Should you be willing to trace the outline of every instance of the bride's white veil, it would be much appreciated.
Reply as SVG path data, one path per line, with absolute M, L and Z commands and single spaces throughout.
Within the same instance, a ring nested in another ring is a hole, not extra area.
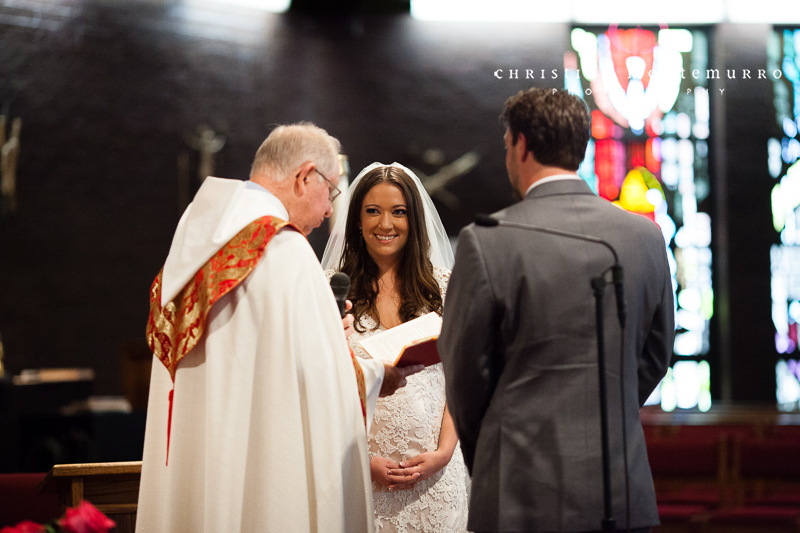
M 405 172 L 412 180 L 416 186 L 422 201 L 424 212 L 426 227 L 430 243 L 429 257 L 433 266 L 451 270 L 454 262 L 453 254 L 447 234 L 431 199 L 418 177 L 409 169 L 397 163 L 386 165 L 376 162 L 363 169 L 349 187 L 348 192 L 354 191 L 356 186 L 367 173 L 376 168 L 389 166 L 398 168 Z M 345 231 L 351 195 L 347 194 L 347 201 L 339 203 L 334 226 L 326 246 L 321 262 L 323 270 L 339 269 L 345 241 Z

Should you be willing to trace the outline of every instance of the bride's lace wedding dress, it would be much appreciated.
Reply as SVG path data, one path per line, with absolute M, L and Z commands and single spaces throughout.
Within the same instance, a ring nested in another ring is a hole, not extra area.
M 410 459 L 421 453 L 437 450 L 445 404 L 445 385 L 442 364 L 439 363 L 407 378 L 407 385 L 392 395 L 378 400 L 368 441 L 370 458 L 376 455 L 398 462 Z M 449 464 L 429 479 L 418 483 L 413 489 L 392 491 L 376 483 L 372 482 L 376 533 L 408 533 L 415 532 L 436 533 L 465 532 L 467 524 L 467 474 L 459 444 L 457 444 Z M 370 358 L 359 345 L 360 340 L 385 330 L 381 325 L 375 330 L 376 322 L 367 315 L 358 318 L 364 333 L 355 332 L 348 340 L 356 357 Z M 444 298 L 450 273 L 446 269 L 434 268 L 434 274 Z M 331 277 L 334 271 L 326 271 L 327 277 Z

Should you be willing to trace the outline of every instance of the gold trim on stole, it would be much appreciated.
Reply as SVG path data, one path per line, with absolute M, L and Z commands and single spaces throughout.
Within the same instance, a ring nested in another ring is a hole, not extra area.
M 155 356 L 165 365 L 174 384 L 177 365 L 195 346 L 205 332 L 206 320 L 212 306 L 222 297 L 244 280 L 254 269 L 271 239 L 282 228 L 288 226 L 299 231 L 293 224 L 270 216 L 265 216 L 249 224 L 216 253 L 195 275 L 174 299 L 161 307 L 161 292 L 163 269 L 159 272 L 150 289 L 150 313 L 146 332 L 148 343 Z

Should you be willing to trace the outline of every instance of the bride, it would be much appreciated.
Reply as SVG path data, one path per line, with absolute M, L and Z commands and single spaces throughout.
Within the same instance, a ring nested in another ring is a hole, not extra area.
M 350 276 L 355 332 L 348 340 L 357 357 L 370 358 L 359 345 L 360 340 L 432 311 L 441 313 L 453 258 L 448 239 L 430 198 L 413 172 L 397 163 L 386 165 L 376 163 L 364 169 L 352 184 L 349 208 L 340 210 L 321 263 L 329 279 L 338 269 Z M 454 426 L 445 401 L 444 373 L 441 362 L 407 378 L 407 385 L 391 396 L 379 399 L 368 439 L 372 479 L 376 532 L 465 532 L 467 522 L 467 475 Z

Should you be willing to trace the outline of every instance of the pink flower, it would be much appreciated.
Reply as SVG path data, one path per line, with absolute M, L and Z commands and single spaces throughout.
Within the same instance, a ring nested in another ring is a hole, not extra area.
M 0 533 L 39 533 L 45 531 L 44 526 L 40 524 L 28 520 L 20 522 L 15 526 L 11 527 L 5 527 L 0 530 Z
M 64 517 L 58 523 L 64 531 L 70 533 L 108 533 L 109 529 L 115 527 L 115 523 L 107 517 L 89 502 L 84 500 L 78 507 L 68 509 Z

